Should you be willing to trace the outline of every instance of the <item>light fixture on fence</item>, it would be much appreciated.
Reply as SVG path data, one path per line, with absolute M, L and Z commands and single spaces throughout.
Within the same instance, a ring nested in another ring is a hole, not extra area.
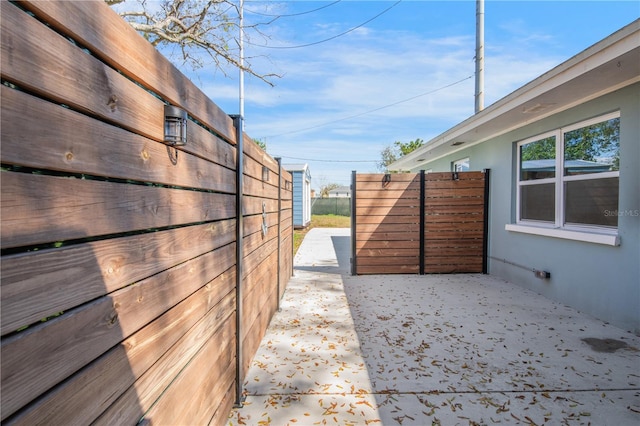
M 165 105 L 164 110 L 165 119 L 164 130 L 164 143 L 171 146 L 182 146 L 186 144 L 187 140 L 187 112 L 178 107 L 170 105 Z
M 382 188 L 386 188 L 391 182 L 391 174 L 389 173 L 385 173 L 382 179 Z
M 262 180 L 264 181 L 268 181 L 269 179 L 269 169 L 268 167 L 263 165 L 262 168 Z

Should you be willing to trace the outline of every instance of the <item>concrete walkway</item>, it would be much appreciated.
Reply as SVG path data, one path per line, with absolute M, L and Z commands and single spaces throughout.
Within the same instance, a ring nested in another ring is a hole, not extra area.
M 242 408 L 232 410 L 228 425 L 481 425 L 485 424 L 536 425 L 640 425 L 640 341 L 639 337 L 493 277 L 481 275 L 373 276 L 350 276 L 350 229 L 314 229 L 307 234 L 295 258 L 295 271 L 281 303 L 282 310 L 275 315 L 244 382 L 247 398 Z

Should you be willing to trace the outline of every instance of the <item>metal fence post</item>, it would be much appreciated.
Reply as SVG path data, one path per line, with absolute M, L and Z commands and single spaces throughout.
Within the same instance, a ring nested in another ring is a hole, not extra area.
M 484 208 L 483 241 L 483 265 L 482 274 L 488 274 L 488 256 L 489 218 L 489 201 L 490 179 L 490 169 L 483 169 L 484 177 Z
M 352 171 L 351 192 L 351 254 L 351 275 L 357 275 L 357 266 L 356 243 L 356 195 L 357 197 L 356 188 L 356 170 Z
M 425 181 L 425 171 L 420 169 L 420 226 L 419 230 L 420 234 L 419 243 L 419 274 L 424 276 L 425 272 L 425 220 L 426 220 L 425 216 L 426 212 L 425 203 L 426 194 Z
M 277 218 L 278 224 L 277 231 L 278 235 L 277 248 L 277 310 L 280 311 L 280 290 L 281 268 L 281 226 L 282 196 L 281 192 L 282 172 L 282 162 L 280 157 L 275 157 L 278 164 L 278 211 Z
M 243 119 L 242 115 L 232 115 L 236 129 L 236 221 L 236 396 L 235 404 L 237 408 L 243 406 L 243 383 L 244 379 L 242 373 L 243 367 L 242 363 L 243 357 L 242 327 L 243 301 L 242 281 L 243 269 L 243 211 L 242 207 L 243 201 L 243 165 L 244 161 L 243 146 Z

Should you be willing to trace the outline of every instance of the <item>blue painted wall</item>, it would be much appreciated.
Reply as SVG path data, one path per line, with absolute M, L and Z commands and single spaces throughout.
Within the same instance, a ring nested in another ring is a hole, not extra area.
M 305 167 L 301 169 L 295 169 L 287 170 L 292 173 L 293 189 L 293 221 L 294 227 L 305 227 L 309 225 L 311 220 L 311 176 L 308 167 Z
M 451 171 L 451 162 L 466 157 L 470 157 L 470 170 L 491 169 L 489 236 L 490 274 L 498 276 L 635 333 L 640 334 L 640 199 L 640 82 L 485 142 L 467 148 L 421 166 L 424 170 Z M 620 111 L 620 150 L 619 211 L 630 213 L 619 217 L 618 228 L 621 244 L 613 246 L 507 231 L 504 225 L 515 223 L 516 177 L 516 142 L 554 129 L 602 115 L 614 111 Z M 537 279 L 532 272 L 512 264 L 551 271 L 551 280 Z M 554 315 L 550 311 L 540 315 Z

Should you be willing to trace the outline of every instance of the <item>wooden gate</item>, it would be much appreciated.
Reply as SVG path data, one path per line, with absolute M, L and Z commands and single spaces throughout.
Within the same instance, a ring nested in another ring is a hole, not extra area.
M 489 169 L 479 172 L 455 172 L 404 174 L 352 174 L 352 274 L 414 274 L 437 273 L 487 273 L 487 238 Z

